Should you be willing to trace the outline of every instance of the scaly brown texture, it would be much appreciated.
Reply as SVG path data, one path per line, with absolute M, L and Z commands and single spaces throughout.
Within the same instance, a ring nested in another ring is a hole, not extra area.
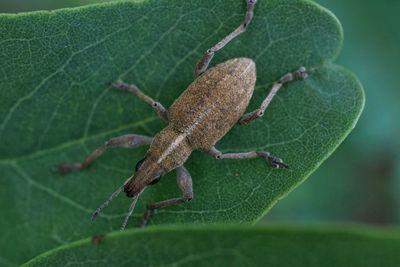
M 245 111 L 251 98 L 254 88 L 256 80 L 256 69 L 255 64 L 251 59 L 245 58 L 235 58 L 218 65 L 204 73 L 191 84 L 172 105 L 169 110 L 170 127 L 182 133 L 185 133 L 193 149 L 209 150 L 234 126 Z
M 160 176 L 183 165 L 194 149 L 208 151 L 236 124 L 245 111 L 253 92 L 256 80 L 256 72 L 255 63 L 249 58 L 235 58 L 220 64 L 204 73 L 191 84 L 172 105 L 169 110 L 169 125 L 156 135 L 147 154 L 145 159 L 136 173 L 135 178 L 128 182 L 124 190 L 128 196 L 135 196 L 146 186 Z

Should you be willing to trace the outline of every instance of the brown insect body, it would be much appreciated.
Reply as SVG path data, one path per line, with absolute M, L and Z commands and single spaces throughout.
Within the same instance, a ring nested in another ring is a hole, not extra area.
M 232 59 L 220 64 L 206 72 L 196 79 L 181 95 L 173 104 L 169 110 L 170 122 L 170 126 L 179 132 L 187 134 L 187 138 L 194 149 L 209 150 L 234 126 L 245 111 L 252 96 L 256 80 L 256 71 L 255 64 L 251 59 L 245 58 Z
M 211 48 L 207 50 L 195 68 L 196 79 L 180 96 L 168 110 L 160 103 L 145 94 L 135 84 L 129 84 L 119 81 L 113 84 L 116 90 L 129 92 L 150 105 L 160 118 L 167 122 L 168 126 L 153 137 L 134 134 L 129 134 L 116 137 L 110 139 L 87 156 L 84 161 L 59 165 L 52 169 L 62 174 L 85 169 L 89 166 L 109 148 L 134 148 L 144 145 L 151 145 L 144 159 L 137 163 L 134 174 L 125 181 L 93 214 L 93 219 L 123 190 L 133 199 L 127 215 L 121 229 L 124 229 L 133 211 L 139 196 L 147 186 L 157 183 L 161 176 L 175 169 L 177 176 L 177 183 L 182 193 L 182 196 L 152 203 L 146 205 L 141 224 L 142 227 L 148 222 L 152 210 L 160 209 L 178 205 L 193 199 L 192 179 L 189 172 L 183 165 L 194 149 L 201 150 L 218 159 L 241 159 L 260 158 L 270 163 L 273 168 L 289 168 L 282 160 L 266 151 L 253 151 L 234 153 L 223 153 L 214 146 L 236 123 L 247 124 L 263 116 L 267 107 L 280 88 L 287 82 L 306 78 L 311 71 L 302 66 L 296 71 L 287 73 L 274 83 L 270 91 L 258 108 L 251 112 L 244 114 L 252 96 L 256 80 L 256 67 L 254 62 L 247 58 L 235 58 L 222 63 L 207 71 L 209 64 L 216 53 L 236 37 L 244 32 L 253 18 L 253 11 L 257 0 L 246 0 L 247 6 L 244 21 L 234 30 Z
M 126 184 L 124 190 L 128 196 L 133 197 L 143 190 L 146 186 L 164 174 L 183 165 L 194 149 L 209 151 L 238 121 L 245 111 L 252 96 L 256 80 L 256 72 L 255 63 L 249 58 L 235 58 L 220 64 L 209 70 L 196 79 L 175 101 L 169 109 L 169 125 L 156 135 L 144 160 L 141 164 L 133 179 Z

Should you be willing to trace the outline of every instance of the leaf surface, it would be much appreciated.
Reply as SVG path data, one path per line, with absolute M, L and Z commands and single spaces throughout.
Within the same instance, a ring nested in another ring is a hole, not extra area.
M 279 266 L 285 267 L 298 266 L 316 267 L 323 266 L 348 266 L 359 267 L 379 266 L 392 267 L 397 266 L 400 259 L 400 233 L 395 231 L 381 231 L 361 229 L 310 228 L 286 228 L 282 227 L 256 228 L 225 226 L 193 227 L 178 227 L 158 227 L 141 231 L 128 231 L 124 233 L 113 233 L 94 244 L 89 240 L 82 240 L 46 253 L 28 263 L 23 267 L 46 266 L 146 266 Z
M 130 202 L 123 196 L 113 202 L 93 225 L 89 220 L 92 211 L 131 174 L 137 161 L 142 158 L 147 148 L 110 150 L 89 169 L 83 172 L 60 176 L 50 173 L 48 169 L 57 164 L 82 160 L 88 153 L 111 137 L 129 133 L 153 135 L 165 126 L 148 106 L 133 96 L 111 90 L 109 84 L 119 79 L 136 84 L 145 92 L 168 107 L 193 80 L 194 67 L 204 51 L 242 22 L 245 9 L 244 1 L 207 1 L 150 0 L 120 2 L 64 10 L 0 16 L 0 208 L 2 215 L 0 222 L 0 263 L 13 266 L 51 248 L 86 237 L 96 232 L 108 232 L 119 228 Z M 245 56 L 254 59 L 257 65 L 258 82 L 248 111 L 258 106 L 274 81 L 284 74 L 301 66 L 312 67 L 317 70 L 307 80 L 291 83 L 278 93 L 263 118 L 248 126 L 237 126 L 217 145 L 224 153 L 254 150 L 268 150 L 283 158 L 290 166 L 290 170 L 273 170 L 260 159 L 236 161 L 216 161 L 204 154 L 195 151 L 186 165 L 194 180 L 194 200 L 187 204 L 157 212 L 151 222 L 155 224 L 183 222 L 187 223 L 254 222 L 264 215 L 276 202 L 301 182 L 327 158 L 354 127 L 363 107 L 364 97 L 360 83 L 352 74 L 332 63 L 341 48 L 342 38 L 341 26 L 331 13 L 312 2 L 296 0 L 260 0 L 257 4 L 254 20 L 246 32 L 215 56 L 213 65 L 234 57 Z M 130 227 L 139 221 L 145 203 L 180 196 L 172 172 L 155 186 L 147 190 L 140 199 Z

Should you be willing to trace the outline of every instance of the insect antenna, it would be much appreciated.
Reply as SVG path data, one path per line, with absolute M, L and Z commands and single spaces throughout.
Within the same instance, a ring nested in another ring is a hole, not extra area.
M 124 187 L 133 176 L 131 176 L 125 181 L 123 185 L 119 187 L 116 191 L 111 194 L 107 200 L 96 209 L 92 215 L 91 219 L 92 221 L 96 219 L 99 214 L 104 208 L 108 206 L 113 199 L 118 196 L 123 189 Z
M 143 191 L 143 190 L 136 196 L 135 196 L 129 208 L 128 213 L 126 216 L 124 221 L 120 229 L 120 231 L 123 231 L 125 228 L 131 215 L 132 215 L 134 209 L 137 202 L 137 200 L 140 195 Z

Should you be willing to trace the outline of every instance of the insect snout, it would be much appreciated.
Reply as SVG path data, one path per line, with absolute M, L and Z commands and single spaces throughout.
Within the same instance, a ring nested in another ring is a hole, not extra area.
M 140 182 L 140 178 L 139 180 L 138 177 L 133 176 L 124 186 L 124 191 L 127 197 L 131 198 L 136 197 L 143 191 L 146 186 Z
M 135 197 L 135 195 L 134 191 L 130 189 L 126 184 L 124 187 L 124 192 L 125 192 L 127 197 L 130 198 L 132 198 L 134 195 Z

